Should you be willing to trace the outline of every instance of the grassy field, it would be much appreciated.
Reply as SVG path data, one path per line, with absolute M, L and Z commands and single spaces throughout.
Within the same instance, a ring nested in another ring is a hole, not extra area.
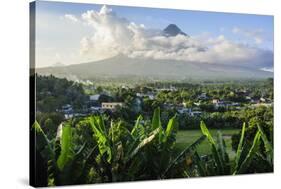
M 183 149 L 191 144 L 202 135 L 201 130 L 186 130 L 184 131 L 178 131 L 176 141 L 176 148 L 180 149 L 178 150 L 183 150 Z M 220 129 L 220 130 L 222 133 L 223 137 L 225 140 L 227 148 L 227 152 L 229 153 L 230 157 L 233 157 L 234 155 L 234 151 L 232 151 L 231 142 L 231 135 L 237 133 L 241 130 L 237 129 Z M 211 149 L 209 144 L 206 139 L 203 143 L 198 146 L 198 153 L 203 155 L 206 154 L 210 153 Z M 218 129 L 210 129 L 210 131 L 214 139 L 216 139 Z

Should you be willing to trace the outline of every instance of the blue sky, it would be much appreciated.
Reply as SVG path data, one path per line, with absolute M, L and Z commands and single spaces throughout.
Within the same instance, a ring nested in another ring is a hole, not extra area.
M 175 24 L 184 32 L 191 36 L 196 36 L 204 34 L 208 35 L 210 37 L 214 37 L 222 35 L 226 38 L 236 43 L 240 43 L 251 46 L 267 50 L 273 51 L 273 16 L 242 14 L 227 13 L 209 12 L 198 11 L 178 10 L 168 9 L 146 8 L 119 6 L 108 6 L 119 16 L 137 24 L 143 24 L 147 28 L 162 29 L 171 23 Z M 66 14 L 70 14 L 79 19 L 83 13 L 89 10 L 99 11 L 103 5 L 55 2 L 41 1 L 37 1 L 37 9 L 36 10 L 40 21 L 41 15 L 48 18 L 49 27 L 44 28 L 46 31 L 39 27 L 38 31 L 42 33 L 47 32 L 48 34 L 52 32 L 45 29 L 52 27 L 52 23 L 56 16 L 58 19 Z M 78 38 L 93 32 L 88 28 L 75 31 L 82 35 L 74 34 L 73 33 L 74 39 Z M 59 41 L 61 37 L 54 34 L 53 38 L 49 36 L 47 37 L 56 40 L 56 43 L 63 43 L 64 40 Z M 42 44 L 46 35 L 40 35 L 43 37 L 37 40 Z M 48 41 L 43 45 L 48 47 Z M 46 21 L 42 16 L 42 22 Z M 57 25 L 54 23 L 53 28 Z

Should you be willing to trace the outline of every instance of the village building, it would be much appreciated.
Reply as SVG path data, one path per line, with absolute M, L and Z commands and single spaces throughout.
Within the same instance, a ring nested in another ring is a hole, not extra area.
M 221 108 L 225 108 L 227 106 L 225 102 L 221 100 L 217 99 L 213 99 L 212 102 L 216 109 Z
M 120 102 L 103 102 L 102 105 L 102 109 L 105 110 L 110 110 L 115 111 L 118 106 L 120 107 L 124 106 L 124 103 Z
M 208 97 L 206 93 L 201 93 L 198 97 L 199 100 L 204 100 L 208 99 Z
M 193 111 L 192 110 L 191 108 L 179 108 L 177 109 L 178 113 L 183 114 L 189 114 Z
M 68 104 L 67 104 L 63 106 L 62 107 L 61 111 L 66 114 L 69 114 L 73 112 L 73 110 L 72 105 Z
M 190 114 L 190 116 L 199 116 L 203 113 L 200 111 L 191 111 Z
M 158 91 L 177 91 L 177 88 L 173 86 L 168 87 L 170 88 L 165 88 L 155 89 Z
M 268 101 L 264 98 L 262 96 L 260 99 L 260 102 L 264 103 Z
M 90 109 L 91 112 L 94 113 L 103 113 L 103 111 L 102 107 L 96 106 L 91 106 Z
M 98 101 L 100 97 L 100 94 L 95 94 L 97 95 L 90 95 L 90 101 Z
M 245 99 L 249 101 L 253 100 L 252 99 L 250 96 L 246 96 Z
M 154 100 L 155 98 L 155 94 L 151 92 L 147 93 L 136 93 L 136 96 L 139 97 L 144 98 L 142 97 L 147 97 L 151 100 Z
M 177 110 L 179 114 L 188 114 L 188 115 L 193 117 L 194 116 L 199 116 L 203 113 L 200 111 L 193 111 L 192 108 L 178 108 Z

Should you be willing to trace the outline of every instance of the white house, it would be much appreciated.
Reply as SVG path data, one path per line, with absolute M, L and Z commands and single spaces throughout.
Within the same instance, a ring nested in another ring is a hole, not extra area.
M 225 102 L 221 100 L 217 99 L 213 99 L 212 102 L 214 104 L 215 108 L 224 107 L 226 107 L 227 106 Z
M 192 111 L 191 113 L 190 111 L 190 116 L 199 116 L 203 113 L 202 112 L 198 111 Z
M 72 105 L 68 104 L 67 104 L 63 106 L 62 107 L 62 112 L 68 114 L 72 112 L 73 110 Z
M 90 95 L 90 101 L 98 101 L 100 97 L 100 94 L 95 94 L 97 95 Z
M 180 108 L 176 110 L 181 114 L 189 114 L 193 111 L 192 110 L 191 108 Z
M 192 109 L 190 108 L 180 108 L 176 110 L 181 114 L 188 114 L 190 116 L 199 116 L 203 113 L 200 111 L 192 111 Z
M 147 97 L 151 100 L 154 100 L 155 98 L 155 94 L 153 93 L 146 93 L 148 94 L 140 93 L 136 93 L 136 96 L 139 97 L 144 98 L 142 97 Z
M 105 110 L 112 110 L 112 111 L 116 110 L 116 109 L 119 105 L 120 107 L 124 106 L 124 103 L 120 102 L 103 102 L 102 105 L 102 109 Z

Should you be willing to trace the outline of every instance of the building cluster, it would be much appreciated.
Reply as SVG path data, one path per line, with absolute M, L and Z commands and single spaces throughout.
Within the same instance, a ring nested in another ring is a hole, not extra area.
M 191 116 L 201 116 L 203 112 L 202 112 L 201 108 L 202 103 L 206 103 L 213 106 L 215 110 L 223 109 L 228 110 L 238 110 L 242 109 L 244 104 L 237 102 L 229 101 L 217 98 L 213 98 L 207 95 L 207 93 L 201 93 L 196 97 L 197 102 L 193 102 L 193 105 L 188 105 L 184 102 L 181 104 L 166 103 L 162 104 L 163 108 L 167 110 L 172 109 L 176 110 L 179 114 L 183 114 Z M 124 102 L 106 102 L 101 98 L 101 94 L 89 95 L 89 104 L 81 111 L 75 112 L 72 105 L 68 104 L 64 105 L 59 111 L 65 114 L 65 119 L 78 116 L 85 116 L 92 113 L 103 113 L 106 111 L 114 112 L 120 107 L 124 107 Z M 250 107 L 254 107 L 262 105 L 267 106 L 272 106 L 273 102 L 269 99 L 261 97 L 259 98 L 253 98 L 249 96 L 247 92 L 235 91 L 236 94 L 240 92 L 239 95 L 243 97 L 249 105 L 246 106 Z M 143 93 L 136 93 L 135 105 L 135 109 L 141 110 L 141 105 L 143 98 L 147 98 L 151 100 L 155 100 L 157 92 L 150 92 Z M 173 87 L 166 88 L 156 89 L 156 91 L 173 91 L 177 89 Z
M 123 107 L 125 103 L 121 102 L 103 102 L 99 103 L 100 97 L 101 95 L 99 94 L 95 94 L 97 95 L 90 95 L 88 104 L 90 104 L 90 107 L 89 105 L 82 108 L 82 110 L 76 111 L 75 110 L 72 105 L 68 104 L 65 105 L 61 107 L 62 108 L 56 111 L 61 112 L 64 114 L 66 120 L 67 119 L 74 117 L 82 116 L 86 116 L 93 113 L 104 113 L 105 111 L 109 111 L 114 112 L 119 107 Z

